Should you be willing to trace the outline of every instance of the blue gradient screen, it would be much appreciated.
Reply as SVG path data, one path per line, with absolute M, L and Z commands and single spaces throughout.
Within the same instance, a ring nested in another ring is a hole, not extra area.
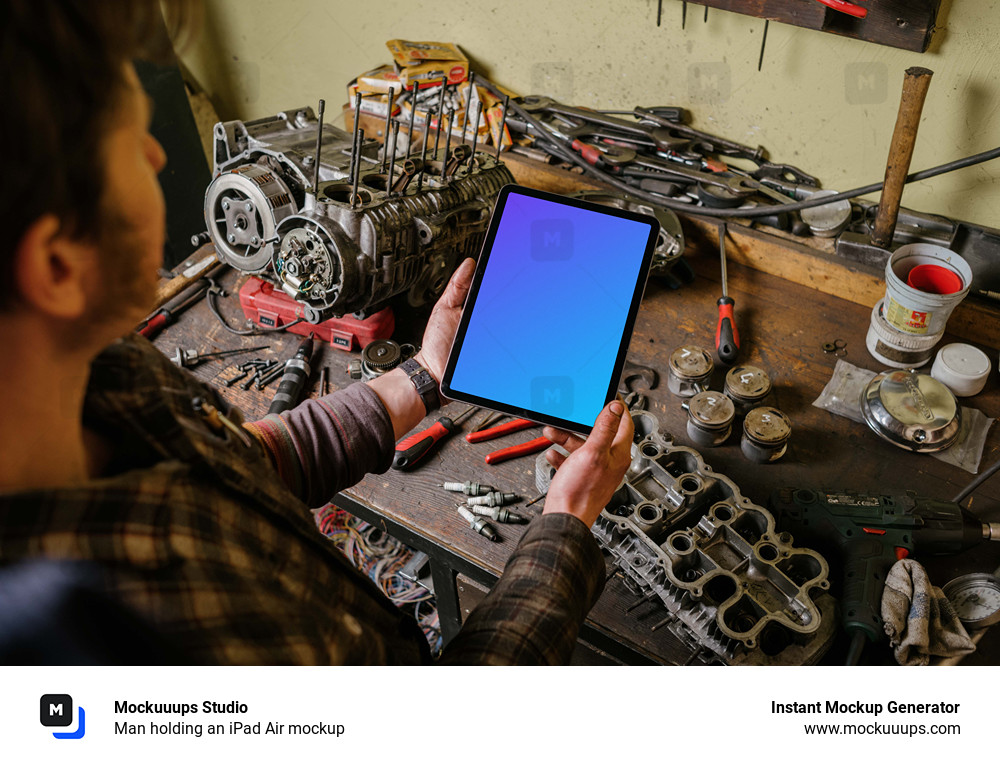
M 638 282 L 640 295 L 646 276 L 639 277 L 652 228 L 649 222 L 642 222 L 511 192 L 506 201 L 450 382 L 449 389 L 590 427 L 605 403 Z

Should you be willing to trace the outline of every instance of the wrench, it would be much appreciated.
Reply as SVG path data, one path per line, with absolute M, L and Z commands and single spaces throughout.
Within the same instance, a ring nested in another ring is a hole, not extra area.
M 641 136 L 653 142 L 657 149 L 665 151 L 672 150 L 676 151 L 684 149 L 690 144 L 690 139 L 670 127 L 651 126 L 636 122 L 624 120 L 595 111 L 566 106 L 546 96 L 525 96 L 518 100 L 521 105 L 529 114 L 545 112 L 576 120 L 578 124 L 589 124 L 622 131 L 628 134 Z

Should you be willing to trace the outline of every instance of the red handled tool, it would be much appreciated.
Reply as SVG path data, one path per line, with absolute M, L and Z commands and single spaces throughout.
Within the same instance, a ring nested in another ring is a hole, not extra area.
M 530 441 L 495 451 L 486 455 L 485 462 L 490 465 L 495 465 L 507 460 L 536 453 L 548 448 L 553 443 L 545 437 L 539 437 Z
M 857 18 L 866 18 L 868 9 L 854 3 L 843 0 L 818 0 L 816 1 L 830 8 Z
M 466 435 L 466 440 L 470 443 L 477 443 L 497 438 L 512 433 L 536 426 L 535 422 L 524 419 L 515 419 L 503 424 L 472 432 Z
M 392 467 L 401 470 L 409 470 L 426 457 L 435 445 L 443 438 L 457 431 L 457 427 L 460 422 L 477 410 L 478 406 L 473 405 L 453 420 L 446 416 L 440 418 L 428 428 L 402 439 L 396 446 Z
M 718 228 L 721 268 L 722 296 L 717 300 L 718 310 L 718 321 L 715 340 L 717 352 L 721 361 L 730 365 L 736 360 L 739 350 L 739 339 L 734 316 L 734 300 L 728 295 L 725 246 L 726 228 L 725 224 L 720 224 Z

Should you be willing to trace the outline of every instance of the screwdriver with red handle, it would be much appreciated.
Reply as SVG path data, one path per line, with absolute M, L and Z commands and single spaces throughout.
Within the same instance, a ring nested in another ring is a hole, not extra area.
M 415 434 L 405 437 L 396 446 L 392 463 L 392 467 L 399 470 L 408 470 L 414 467 L 429 454 L 432 449 L 445 437 L 456 432 L 458 424 L 478 409 L 478 406 L 473 405 L 457 417 L 453 419 L 446 416 L 440 418 L 429 427 Z
M 718 228 L 721 268 L 722 296 L 717 300 L 718 310 L 718 321 L 715 340 L 717 353 L 722 362 L 730 364 L 736 360 L 739 352 L 739 338 L 735 322 L 734 311 L 735 301 L 728 295 L 727 282 L 725 241 L 726 233 L 726 224 L 720 224 Z

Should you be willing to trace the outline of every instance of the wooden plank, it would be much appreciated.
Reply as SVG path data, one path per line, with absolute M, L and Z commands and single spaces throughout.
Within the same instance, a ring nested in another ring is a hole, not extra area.
M 868 10 L 866 18 L 858 18 L 826 7 L 820 3 L 798 0 L 699 0 L 688 5 L 699 5 L 848 37 L 916 52 L 927 51 L 934 31 L 941 0 L 863 0 L 857 3 Z

